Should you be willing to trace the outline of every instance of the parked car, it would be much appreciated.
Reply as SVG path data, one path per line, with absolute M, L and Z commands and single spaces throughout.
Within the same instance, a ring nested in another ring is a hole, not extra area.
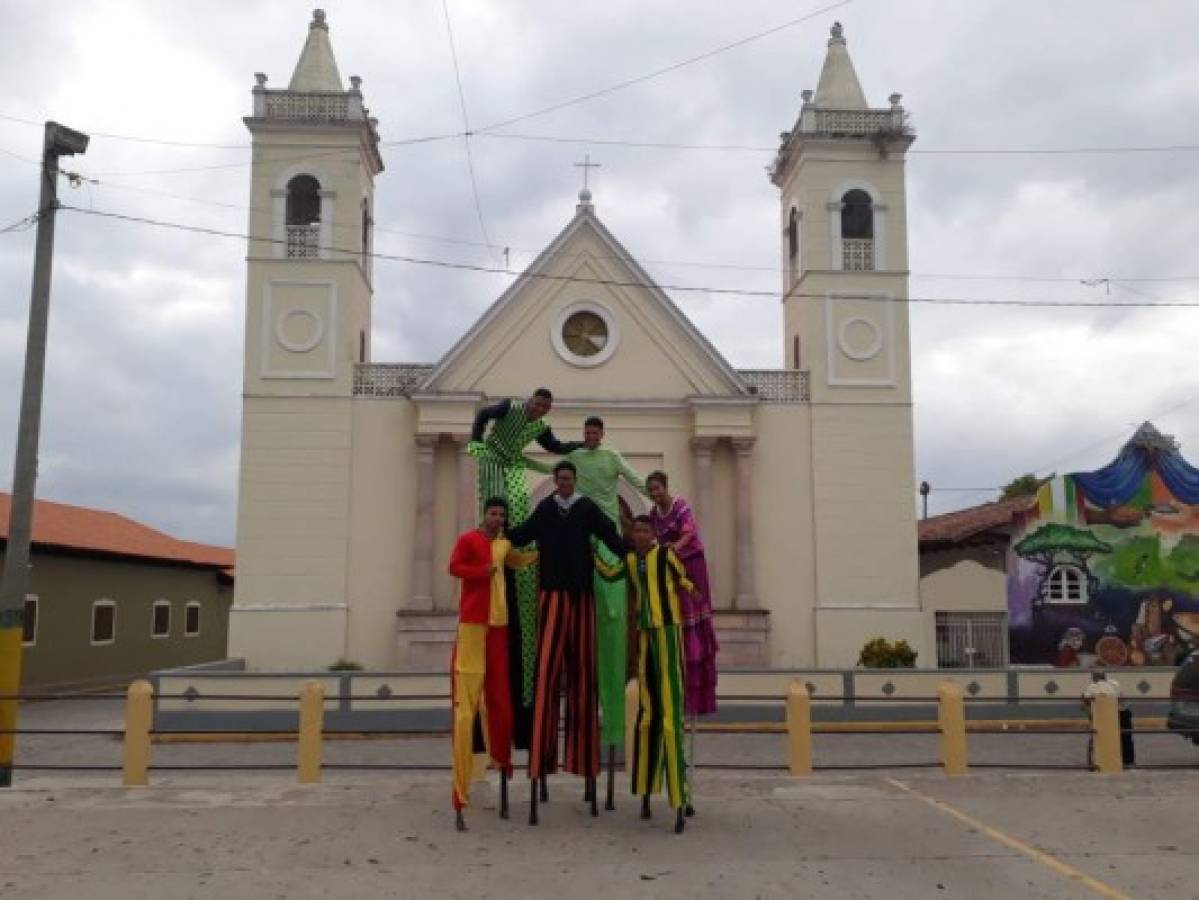
M 1176 731 L 1199 746 L 1199 650 L 1190 654 L 1181 664 L 1172 681 L 1170 691 L 1171 704 L 1167 721 L 1168 729 Z

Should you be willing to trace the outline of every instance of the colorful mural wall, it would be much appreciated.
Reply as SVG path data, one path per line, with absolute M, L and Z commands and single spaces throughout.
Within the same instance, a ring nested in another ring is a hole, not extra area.
M 1008 595 L 1011 662 L 1075 666 L 1171 665 L 1199 645 L 1199 471 L 1183 458 L 1175 441 L 1145 422 L 1110 465 L 1096 471 L 1058 476 L 1041 486 L 1035 506 L 1022 515 L 1012 541 L 1008 569 Z

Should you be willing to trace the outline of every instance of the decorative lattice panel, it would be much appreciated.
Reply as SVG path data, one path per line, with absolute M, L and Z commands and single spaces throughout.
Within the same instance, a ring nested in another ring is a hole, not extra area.
M 809 372 L 802 370 L 739 370 L 738 375 L 762 401 L 777 403 L 805 403 L 810 401 L 810 391 Z
M 357 396 L 386 397 L 399 397 L 411 395 L 431 372 L 434 366 L 419 364 L 371 364 L 356 364 L 354 374 L 353 393 Z

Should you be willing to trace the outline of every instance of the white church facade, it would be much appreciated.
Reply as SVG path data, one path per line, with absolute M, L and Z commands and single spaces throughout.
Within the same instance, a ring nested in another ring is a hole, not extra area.
M 332 53 L 324 14 L 317 11 L 290 85 L 280 91 L 259 74 L 249 126 L 253 144 L 236 584 L 228 651 L 254 669 L 313 670 L 345 658 L 373 669 L 444 669 L 456 623 L 457 589 L 445 568 L 454 537 L 476 520 L 475 461 L 464 452 L 475 414 L 485 404 L 547 386 L 556 394 L 550 421 L 559 438 L 575 440 L 589 414 L 607 422 L 606 443 L 619 449 L 640 474 L 665 469 L 673 492 L 693 502 L 707 545 L 722 666 L 852 667 L 863 644 L 876 635 L 909 640 L 923 665 L 935 664 L 933 611 L 921 608 L 918 580 L 909 335 L 904 156 L 913 138 L 896 94 L 883 109 L 868 106 L 838 25 L 834 28 L 816 92 L 804 91 L 798 121 L 784 136 L 771 175 L 780 197 L 780 242 L 784 274 L 778 370 L 733 369 L 603 224 L 586 190 L 555 240 L 440 360 L 397 364 L 372 360 L 373 275 L 370 255 L 375 181 L 383 170 L 377 131 L 355 76 L 346 90 Z M 540 474 L 528 473 L 536 497 L 549 490 Z M 647 502 L 630 490 L 623 496 L 634 513 Z

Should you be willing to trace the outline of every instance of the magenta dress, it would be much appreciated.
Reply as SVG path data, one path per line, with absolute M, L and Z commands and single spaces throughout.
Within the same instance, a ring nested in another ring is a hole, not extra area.
M 650 513 L 659 543 L 673 545 L 683 539 L 685 543 L 677 552 L 684 566 L 688 578 L 695 586 L 695 592 L 681 591 L 680 597 L 685 666 L 685 710 L 688 715 L 704 715 L 713 713 L 717 710 L 716 694 L 717 680 L 716 657 L 718 645 L 713 623 L 710 586 L 704 548 L 692 510 L 685 500 L 675 497 L 668 512 L 662 513 L 656 505 Z

